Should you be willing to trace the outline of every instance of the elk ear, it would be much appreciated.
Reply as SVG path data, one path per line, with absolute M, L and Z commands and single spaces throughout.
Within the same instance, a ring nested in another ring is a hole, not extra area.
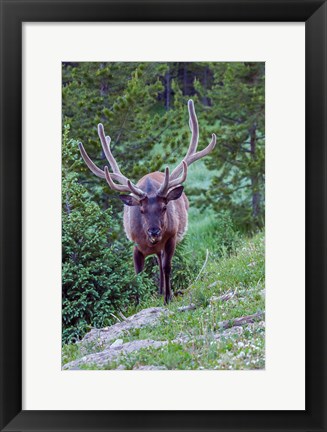
M 178 186 L 170 191 L 166 197 L 166 201 L 169 202 L 169 201 L 178 199 L 182 195 L 184 188 L 183 186 Z
M 126 205 L 131 206 L 138 206 L 140 205 L 140 201 L 139 201 L 134 197 L 130 195 L 119 195 L 120 200 Z

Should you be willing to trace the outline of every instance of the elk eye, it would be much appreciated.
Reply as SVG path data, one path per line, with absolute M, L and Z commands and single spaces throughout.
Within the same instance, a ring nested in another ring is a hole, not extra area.
M 144 214 L 144 210 L 141 206 L 140 208 L 140 212 L 143 214 Z
M 162 210 L 165 211 L 166 211 L 167 207 L 168 206 L 163 206 Z

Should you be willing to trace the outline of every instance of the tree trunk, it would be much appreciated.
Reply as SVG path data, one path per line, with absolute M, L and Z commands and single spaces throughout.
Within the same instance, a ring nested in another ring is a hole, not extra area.
M 171 78 L 170 69 L 168 66 L 168 69 L 165 75 L 165 90 L 166 97 L 165 104 L 166 110 L 169 110 L 170 106 L 170 102 L 171 84 Z
M 205 94 L 202 99 L 202 102 L 204 106 L 208 106 L 209 105 L 207 95 L 207 90 L 208 72 L 208 67 L 205 67 L 203 75 L 203 87 Z
M 188 90 L 187 73 L 187 64 L 188 63 L 184 62 L 183 67 L 183 94 L 186 95 L 188 94 Z
M 259 185 L 258 176 L 255 174 L 251 176 L 252 199 L 252 213 L 255 223 L 258 224 L 258 219 L 260 211 L 260 204 L 261 198 L 259 190 Z M 255 123 L 250 130 L 250 148 L 252 159 L 255 160 L 256 158 L 256 129 L 257 125 Z
M 256 223 L 257 224 L 260 211 L 260 194 L 257 188 L 258 188 L 258 180 L 256 176 L 253 176 L 251 179 L 252 193 L 252 211 L 253 217 Z
M 103 97 L 107 95 L 108 94 L 109 84 L 107 80 L 103 79 L 100 83 L 100 96 Z M 105 67 L 105 63 L 101 63 L 99 66 L 99 69 L 103 69 Z

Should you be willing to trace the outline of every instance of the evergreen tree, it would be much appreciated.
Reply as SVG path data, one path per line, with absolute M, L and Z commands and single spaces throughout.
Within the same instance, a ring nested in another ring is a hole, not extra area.
M 206 110 L 205 121 L 210 132 L 214 129 L 217 134 L 218 144 L 215 150 L 206 160 L 208 168 L 216 171 L 212 184 L 206 195 L 206 199 L 212 204 L 216 210 L 229 209 L 240 226 L 249 229 L 264 226 L 264 174 L 265 152 L 265 105 L 264 82 L 264 63 L 214 63 L 209 66 L 213 74 L 213 85 L 205 93 L 202 86 L 195 85 L 200 96 L 206 95 L 210 101 L 210 107 Z

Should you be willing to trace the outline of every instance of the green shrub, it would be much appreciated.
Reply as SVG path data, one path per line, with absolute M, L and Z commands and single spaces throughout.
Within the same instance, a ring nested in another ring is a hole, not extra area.
M 153 283 L 144 273 L 135 277 L 132 261 L 131 246 L 124 237 L 120 238 L 120 231 L 118 222 L 114 220 L 111 209 L 103 211 L 90 197 L 84 186 L 78 182 L 78 175 L 71 168 L 78 166 L 79 162 L 76 151 L 76 142 L 68 139 L 68 127 L 64 132 L 63 149 L 62 211 L 62 338 L 64 343 L 72 342 L 82 337 L 91 326 L 99 328 L 109 325 L 116 321 L 114 316 L 117 312 L 138 301 L 140 297 L 145 298 L 153 288 Z

